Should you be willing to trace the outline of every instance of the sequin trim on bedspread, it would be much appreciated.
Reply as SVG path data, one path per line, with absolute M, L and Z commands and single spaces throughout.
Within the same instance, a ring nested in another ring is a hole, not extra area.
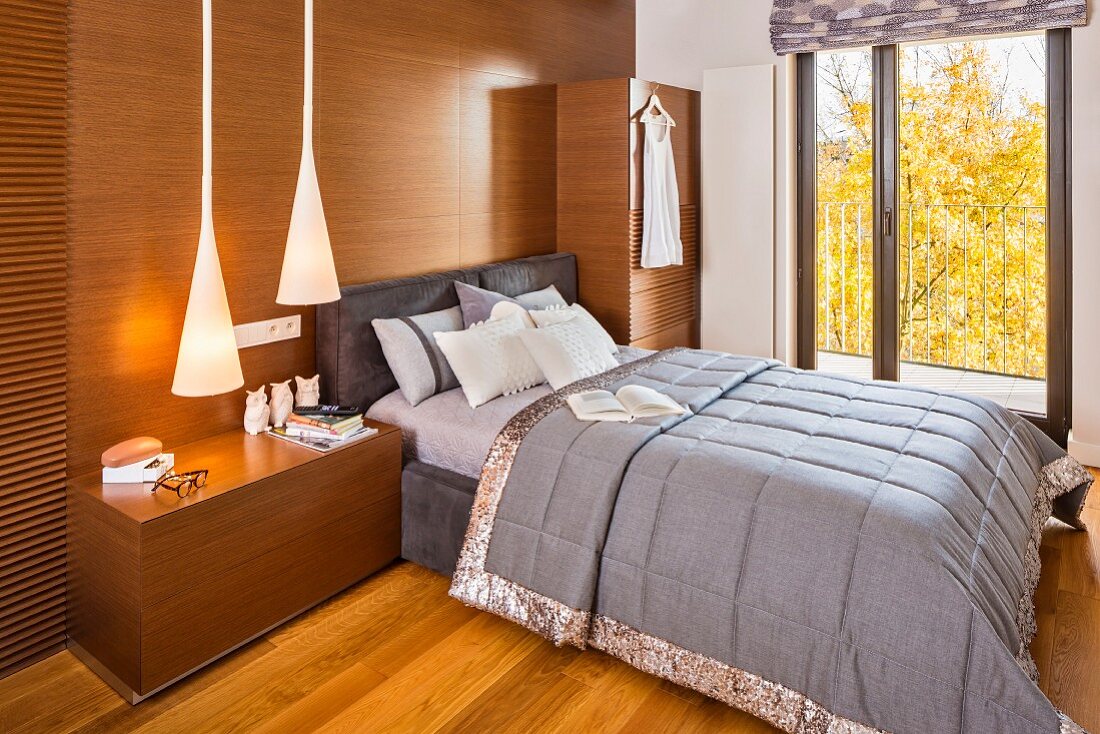
M 1038 683 L 1040 674 L 1030 652 L 1030 645 L 1037 632 L 1036 613 L 1034 599 L 1040 579 L 1041 571 L 1040 550 L 1043 528 L 1052 511 L 1054 500 L 1084 483 L 1092 481 L 1092 475 L 1077 461 L 1068 455 L 1045 465 L 1039 472 L 1039 483 L 1034 497 L 1030 529 L 1031 533 L 1024 561 L 1024 590 L 1018 604 L 1016 621 L 1020 646 L 1016 656 L 1017 663 L 1034 682 Z
M 885 734 L 882 731 L 838 716 L 799 692 L 638 630 L 597 614 L 593 620 L 589 643 L 594 647 L 622 660 L 639 669 L 704 694 L 757 717 L 790 734 Z

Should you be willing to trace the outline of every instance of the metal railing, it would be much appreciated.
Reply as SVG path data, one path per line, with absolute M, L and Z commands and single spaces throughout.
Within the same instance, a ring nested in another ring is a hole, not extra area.
M 1024 377 L 1046 377 L 1046 206 L 904 203 L 898 213 L 899 279 L 899 329 L 901 357 L 905 361 Z M 819 202 L 817 211 L 818 349 L 870 357 L 872 349 L 873 270 L 872 265 L 872 204 L 864 202 Z

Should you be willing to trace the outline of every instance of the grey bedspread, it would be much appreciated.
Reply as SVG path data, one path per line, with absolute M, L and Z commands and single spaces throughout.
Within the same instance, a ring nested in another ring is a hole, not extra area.
M 1038 689 L 1027 646 L 1034 631 L 1033 591 L 1039 574 L 1038 542 L 1054 497 L 1088 484 L 1090 475 L 1025 420 L 982 399 L 793 370 L 772 361 L 680 349 L 655 355 L 545 397 L 517 415 L 497 438 L 485 464 L 451 595 L 509 618 L 561 644 L 598 647 L 636 666 L 745 709 L 790 732 L 1081 732 Z M 566 393 L 627 382 L 645 384 L 667 393 L 692 410 L 690 416 L 621 423 L 583 423 L 562 405 Z

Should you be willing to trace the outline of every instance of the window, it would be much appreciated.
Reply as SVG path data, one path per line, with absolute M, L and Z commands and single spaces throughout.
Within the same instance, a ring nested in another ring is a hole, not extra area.
M 1063 443 L 1068 426 L 1068 301 L 1067 90 L 1069 31 L 968 39 L 800 55 L 798 62 L 799 366 L 976 394 L 1025 414 Z

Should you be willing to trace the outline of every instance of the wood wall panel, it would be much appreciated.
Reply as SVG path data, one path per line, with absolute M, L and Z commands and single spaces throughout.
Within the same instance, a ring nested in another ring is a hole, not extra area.
M 625 217 L 629 208 L 626 152 L 629 144 L 628 124 L 624 117 L 624 102 L 628 93 L 625 78 L 571 84 L 558 89 L 557 241 L 560 250 L 577 252 L 579 272 L 579 299 L 620 344 L 628 343 L 630 334 L 628 292 L 629 248 L 610 245 L 611 239 L 625 233 Z
M 629 76 L 635 74 L 635 63 L 624 64 L 623 60 L 628 56 L 633 60 L 636 35 L 636 13 L 634 0 L 570 0 L 568 12 L 557 14 L 558 62 L 560 66 L 555 76 L 561 82 Z M 562 3 L 551 0 L 550 11 Z
M 453 0 L 370 0 L 324 0 L 315 4 L 315 32 L 318 45 L 355 51 L 365 51 L 389 58 L 458 67 L 460 58 L 459 33 L 455 17 L 457 2 Z M 260 4 L 268 4 L 271 0 L 248 0 Z M 299 4 L 290 3 L 294 11 L 300 10 Z
M 335 221 L 445 216 L 459 211 L 459 115 L 458 69 L 385 58 L 365 53 L 319 47 L 315 99 L 315 139 L 318 173 L 328 219 Z M 293 97 L 300 108 L 301 90 Z
M 360 246 L 336 249 L 334 255 L 337 269 L 344 283 L 360 283 L 383 279 L 405 277 L 433 271 L 454 269 L 460 267 L 460 216 L 455 215 L 381 220 L 357 218 L 335 221 L 329 220 L 330 238 L 334 241 L 358 242 Z
M 556 212 L 552 207 L 529 211 L 510 211 L 463 215 L 461 219 L 461 266 L 466 267 L 508 259 L 555 252 L 555 232 Z
M 64 0 L 0 0 L 0 677 L 64 646 L 65 622 L 65 376 L 66 342 L 64 315 L 66 292 L 65 234 L 66 106 L 66 16 Z
M 459 23 L 462 68 L 547 81 L 568 82 L 626 76 L 634 74 L 635 6 L 634 0 L 526 0 L 520 3 L 509 0 L 463 0 Z
M 537 0 L 523 4 L 498 0 L 318 0 L 316 6 L 315 147 L 319 178 L 341 283 L 357 283 L 551 251 L 555 248 L 554 82 L 629 76 L 634 70 L 634 4 L 632 0 Z M 93 469 L 103 448 L 132 435 L 154 434 L 171 446 L 236 427 L 243 410 L 243 392 L 207 399 L 175 399 L 169 392 L 199 226 L 201 4 L 162 0 L 71 0 L 69 240 L 69 475 Z M 283 308 L 274 303 L 300 153 L 302 33 L 301 4 L 275 0 L 240 0 L 214 3 L 215 228 L 231 307 L 236 323 L 302 313 L 303 338 L 241 351 L 247 387 L 313 372 L 313 308 Z
M 462 69 L 460 90 L 461 106 L 461 214 L 530 210 L 554 210 L 556 194 L 556 86 L 552 84 L 533 85 L 529 80 Z

